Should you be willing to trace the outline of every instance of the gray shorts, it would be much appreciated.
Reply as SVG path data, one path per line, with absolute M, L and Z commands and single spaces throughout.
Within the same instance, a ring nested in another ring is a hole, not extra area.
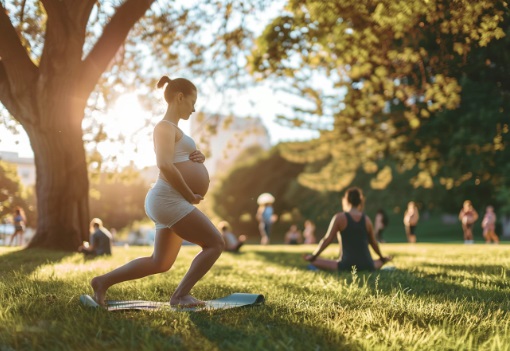
M 179 221 L 194 210 L 196 208 L 189 202 L 175 189 L 168 183 L 162 179 L 160 177 L 148 192 L 145 199 L 145 211 L 147 215 L 156 225 L 156 230 L 166 228 L 170 228 Z

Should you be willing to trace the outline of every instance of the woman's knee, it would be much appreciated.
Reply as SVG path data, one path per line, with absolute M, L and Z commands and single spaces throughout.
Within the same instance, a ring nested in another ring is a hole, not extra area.
M 210 248 L 214 249 L 220 252 L 224 251 L 226 245 L 224 240 L 222 236 L 220 235 L 215 235 L 214 238 L 215 238 L 209 247 Z
M 173 261 L 164 260 L 160 259 L 155 259 L 157 258 L 152 257 L 152 264 L 154 272 L 155 273 L 163 273 L 168 271 L 172 266 L 173 265 Z

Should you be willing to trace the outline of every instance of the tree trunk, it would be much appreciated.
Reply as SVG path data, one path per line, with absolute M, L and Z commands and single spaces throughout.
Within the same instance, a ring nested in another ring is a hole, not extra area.
M 88 182 L 87 167 L 80 123 L 71 124 L 69 116 L 61 115 L 49 119 L 55 122 L 52 128 L 45 129 L 29 127 L 27 130 L 34 153 L 37 176 L 36 181 L 38 216 L 37 232 L 28 246 L 69 251 L 76 251 L 83 240 L 88 240 L 89 226 L 88 191 Z

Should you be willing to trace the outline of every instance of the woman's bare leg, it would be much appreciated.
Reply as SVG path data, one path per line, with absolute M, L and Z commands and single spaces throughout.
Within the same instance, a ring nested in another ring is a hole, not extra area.
M 338 269 L 338 261 L 319 258 L 316 258 L 311 264 L 317 268 L 328 271 L 337 271 Z
M 471 240 L 469 241 L 473 240 L 472 228 L 468 228 L 466 232 L 466 236 L 467 240 Z
M 410 237 L 411 235 L 409 226 L 405 226 L 405 230 L 406 236 L 408 242 L 411 242 L 411 238 Z
M 493 231 L 491 231 L 488 233 L 489 239 L 490 237 L 489 242 L 492 239 L 493 242 L 497 244 L 499 244 L 499 238 L 495 232 Z
M 10 239 L 9 246 L 12 246 L 12 242 L 13 244 L 15 237 L 16 239 L 16 236 L 20 235 L 20 232 L 19 231 L 15 231 L 17 232 L 13 233 Z
M 268 245 L 269 243 L 269 237 L 265 229 L 265 225 L 264 222 L 259 222 L 259 230 L 261 237 L 261 245 Z
M 153 255 L 146 257 L 137 258 L 118 268 L 110 272 L 92 279 L 91 284 L 94 291 L 94 298 L 97 303 L 103 305 L 108 288 L 115 284 L 125 281 L 132 280 L 158 273 L 164 272 L 170 269 L 174 262 L 181 247 L 182 239 L 178 236 L 169 228 L 166 228 L 157 230 L 155 239 Z
M 374 267 L 376 270 L 381 269 L 383 265 L 392 260 L 392 257 L 387 257 L 387 259 L 385 260 L 380 259 L 374 260 Z
M 193 306 L 194 305 L 203 304 L 203 302 L 196 299 L 190 295 L 190 291 L 194 286 L 210 269 L 222 253 L 225 245 L 223 238 L 216 228 L 206 216 L 199 210 L 195 209 L 176 224 L 172 228 L 180 237 L 188 241 L 196 244 L 202 247 L 202 251 L 195 256 L 188 271 L 183 278 L 177 287 L 170 300 L 171 305 Z

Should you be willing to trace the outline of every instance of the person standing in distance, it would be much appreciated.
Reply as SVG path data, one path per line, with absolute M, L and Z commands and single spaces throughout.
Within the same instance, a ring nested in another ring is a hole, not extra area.
M 268 245 L 270 241 L 270 236 L 272 224 L 279 218 L 274 212 L 273 205 L 275 199 L 270 193 L 264 193 L 258 196 L 257 202 L 259 206 L 257 210 L 256 217 L 258 224 L 259 230 L 261 237 L 261 245 Z
M 418 223 L 419 217 L 419 211 L 414 201 L 410 201 L 404 214 L 404 218 L 403 223 L 404 223 L 406 236 L 409 243 L 416 243 L 416 227 Z
M 486 207 L 486 211 L 483 218 L 481 226 L 483 230 L 483 236 L 485 239 L 486 243 L 492 243 L 499 244 L 499 239 L 495 231 L 496 225 L 496 215 L 494 211 L 494 207 L 490 205 Z
M 464 242 L 466 244 L 474 244 L 473 233 L 473 224 L 477 221 L 479 216 L 477 212 L 474 208 L 470 200 L 466 200 L 463 202 L 463 206 L 459 214 L 459 219 L 462 225 Z
M 193 205 L 200 203 L 209 188 L 209 175 L 204 165 L 205 157 L 196 147 L 195 142 L 178 127 L 179 120 L 188 120 L 195 110 L 194 106 L 197 99 L 197 89 L 193 83 L 183 78 L 171 79 L 164 75 L 158 82 L 158 89 L 166 85 L 164 96 L 168 105 L 167 110 L 162 120 L 155 125 L 153 137 L 157 164 L 160 171 L 157 181 L 147 193 L 145 204 L 146 215 L 156 223 L 156 234 L 153 253 L 151 256 L 138 258 L 110 272 L 92 279 L 91 284 L 94 291 L 94 298 L 97 303 L 104 305 L 107 290 L 114 284 L 168 271 L 173 265 L 180 250 L 183 239 L 200 246 L 202 250 L 194 258 L 189 269 L 170 298 L 171 306 L 190 307 L 204 305 L 204 302 L 193 297 L 190 292 L 195 285 L 210 269 L 224 250 L 224 240 L 212 222 Z
M 10 239 L 9 246 L 13 245 L 14 240 L 18 235 L 19 237 L 19 242 L 22 247 L 24 243 L 24 234 L 26 223 L 26 217 L 24 211 L 21 207 L 16 207 L 14 213 L 13 217 L 14 231 Z
M 376 214 L 375 217 L 374 221 L 375 233 L 376 240 L 380 243 L 384 243 L 385 241 L 383 238 L 382 234 L 385 228 L 387 227 L 388 223 L 388 217 L 386 213 L 383 209 L 379 209 Z

